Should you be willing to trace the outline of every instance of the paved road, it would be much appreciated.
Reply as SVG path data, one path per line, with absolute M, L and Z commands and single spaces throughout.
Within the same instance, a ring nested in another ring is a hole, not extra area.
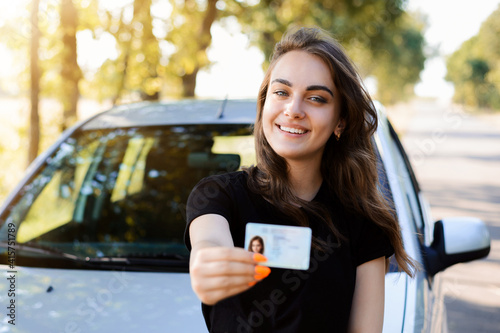
M 461 112 L 460 108 L 429 101 L 416 101 L 389 112 L 389 118 L 393 114 L 395 126 L 402 135 L 403 143 L 413 163 L 417 177 L 426 197 L 430 201 L 434 220 L 451 216 L 475 216 L 481 218 L 488 226 L 492 240 L 492 249 L 487 259 L 456 265 L 441 273 L 444 300 L 448 313 L 448 325 L 450 333 L 500 333 L 500 116 L 478 116 Z

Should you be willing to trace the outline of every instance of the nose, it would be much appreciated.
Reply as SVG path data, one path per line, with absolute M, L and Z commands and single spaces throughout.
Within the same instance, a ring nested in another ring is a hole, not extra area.
M 285 108 L 284 112 L 285 116 L 289 117 L 293 119 L 299 119 L 304 118 L 305 114 L 302 108 L 302 103 L 300 99 L 296 98 L 296 99 L 289 100 L 291 101 L 285 106 Z

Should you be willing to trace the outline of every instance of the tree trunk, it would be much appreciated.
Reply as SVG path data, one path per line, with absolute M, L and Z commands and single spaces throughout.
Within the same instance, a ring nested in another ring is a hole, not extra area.
M 130 47 L 128 43 L 126 46 L 126 50 L 124 56 L 123 65 L 123 69 L 122 74 L 120 78 L 120 81 L 117 88 L 116 94 L 113 96 L 112 101 L 113 106 L 117 105 L 120 101 L 121 95 L 125 88 L 125 82 L 127 78 L 128 64 L 129 55 L 130 51 Z
M 196 79 L 197 74 L 199 70 L 199 66 L 195 68 L 195 70 L 190 74 L 186 74 L 182 77 L 183 93 L 183 97 L 191 98 L 195 98 Z
M 134 0 L 134 11 L 133 22 L 139 22 L 143 26 L 141 31 L 134 30 L 134 36 L 140 44 L 140 49 L 134 48 L 134 51 L 138 54 L 144 55 L 144 60 L 138 64 L 139 70 L 143 73 L 142 77 L 142 81 L 140 85 L 140 96 L 142 100 L 151 101 L 158 101 L 160 96 L 158 89 L 151 89 L 150 82 L 155 81 L 158 77 L 157 67 L 158 67 L 160 60 L 160 50 L 158 41 L 153 32 L 153 18 L 151 14 L 151 10 L 152 0 Z
M 38 19 L 39 7 L 39 0 L 33 0 L 31 11 L 31 44 L 30 73 L 31 77 L 30 102 L 31 106 L 30 113 L 29 134 L 28 165 L 37 157 L 39 148 L 40 134 L 39 107 L 39 92 L 40 70 L 38 61 L 39 37 Z
M 210 46 L 212 39 L 211 31 L 210 30 L 212 25 L 216 18 L 217 14 L 217 10 L 216 6 L 217 0 L 208 0 L 207 7 L 200 31 L 199 31 L 197 40 L 198 50 L 196 53 L 206 52 L 207 48 Z M 182 78 L 183 90 L 183 97 L 195 97 L 196 79 L 198 73 L 202 66 L 198 63 L 195 67 L 192 73 L 185 74 Z
M 159 92 L 157 91 L 152 94 L 149 94 L 143 91 L 141 91 L 141 100 L 146 101 L 158 101 L 160 97 Z
M 77 44 L 76 37 L 78 18 L 76 9 L 72 0 L 62 0 L 60 10 L 61 13 L 60 28 L 62 32 L 62 39 L 64 46 L 62 53 L 62 67 L 61 71 L 62 83 L 62 96 L 63 112 L 62 131 L 74 124 L 77 119 L 77 107 L 79 96 L 79 90 L 78 86 L 81 75 L 81 71 L 77 62 Z

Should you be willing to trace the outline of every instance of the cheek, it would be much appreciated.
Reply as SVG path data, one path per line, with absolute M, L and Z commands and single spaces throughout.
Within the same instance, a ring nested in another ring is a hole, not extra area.
M 265 106 L 263 109 L 262 114 L 262 125 L 264 133 L 264 135 L 267 137 L 269 135 L 274 123 L 274 118 L 271 111 Z
M 319 121 L 323 123 L 324 125 L 323 131 L 329 137 L 334 131 L 338 122 L 338 118 L 335 112 L 332 112 Z

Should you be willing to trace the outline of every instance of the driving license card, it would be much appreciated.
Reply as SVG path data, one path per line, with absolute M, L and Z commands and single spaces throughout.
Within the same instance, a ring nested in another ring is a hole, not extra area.
M 246 224 L 245 244 L 245 248 L 252 252 L 258 252 L 267 257 L 268 261 L 259 264 L 271 267 L 307 270 L 309 266 L 312 233 L 309 227 L 288 226 L 257 223 L 250 222 Z

